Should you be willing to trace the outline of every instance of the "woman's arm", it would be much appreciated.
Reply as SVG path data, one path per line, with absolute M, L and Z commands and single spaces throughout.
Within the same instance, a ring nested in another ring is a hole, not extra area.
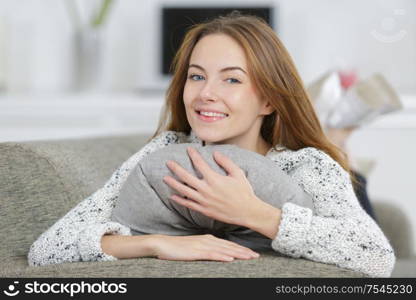
M 155 234 L 153 235 L 130 236 L 108 235 L 103 236 L 101 242 L 103 251 L 117 258 L 132 258 L 148 256 L 153 256 L 160 259 L 189 261 L 192 260 L 204 260 L 231 261 L 235 258 L 242 259 L 248 259 L 257 258 L 259 255 L 250 249 L 233 242 L 218 238 L 210 234 L 186 236 L 177 236 L 159 235 Z
M 154 235 L 129 236 L 117 235 L 104 235 L 101 239 L 101 247 L 103 252 L 114 257 L 121 259 L 140 257 L 153 256 L 155 255 L 154 247 Z
M 28 259 L 29 265 L 47 265 L 47 264 L 80 261 L 116 260 L 114 256 L 104 253 L 101 247 L 101 239 L 104 234 L 120 235 L 131 235 L 130 229 L 116 222 L 110 222 L 110 216 L 118 197 L 119 190 L 126 179 L 130 171 L 137 163 L 137 162 L 148 154 L 169 144 L 178 142 L 178 135 L 174 132 L 163 132 L 126 161 L 121 167 L 114 172 L 110 179 L 103 187 L 81 202 L 60 219 L 38 238 L 32 245 L 28 254 Z
M 271 239 L 275 238 L 278 232 L 280 226 L 281 214 L 281 209 L 275 207 L 264 201 L 260 200 L 255 202 L 259 203 L 256 209 L 252 209 L 252 216 L 247 222 L 244 226 L 253 230 Z
M 272 243 L 272 249 L 293 257 L 303 257 L 308 259 L 358 271 L 374 277 L 389 277 L 395 264 L 394 252 L 389 242 L 379 227 L 361 207 L 354 193 L 348 173 L 327 155 L 321 151 L 313 148 L 306 148 L 298 151 L 285 154 L 275 158 L 283 170 L 287 171 L 313 199 L 314 211 L 288 202 L 282 207 L 277 234 Z

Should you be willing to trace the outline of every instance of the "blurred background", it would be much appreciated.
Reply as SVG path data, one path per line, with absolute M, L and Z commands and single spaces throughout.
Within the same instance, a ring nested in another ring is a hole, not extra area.
M 413 189 L 416 161 L 416 2 L 412 0 L 268 0 L 229 0 L 225 8 L 222 1 L 158 0 L 81 0 L 0 0 L 0 142 L 13 141 L 44 140 L 141 133 L 151 135 L 156 128 L 170 76 L 167 71 L 169 62 L 182 33 L 188 24 L 180 25 L 181 19 L 189 22 L 226 8 L 247 9 L 264 17 L 274 29 L 289 50 L 306 86 L 330 70 L 343 70 L 363 79 L 375 73 L 382 74 L 397 94 L 402 104 L 402 108 L 361 125 L 354 130 L 346 142 L 347 151 L 358 163 L 362 172 L 367 176 L 369 194 L 372 201 L 386 201 L 399 205 L 410 219 L 412 228 L 416 233 L 416 197 Z

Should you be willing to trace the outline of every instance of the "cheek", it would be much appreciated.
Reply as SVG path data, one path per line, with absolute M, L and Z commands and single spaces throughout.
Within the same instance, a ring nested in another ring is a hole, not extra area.
M 253 109 L 252 104 L 253 102 L 252 95 L 245 90 L 231 90 L 233 91 L 228 91 L 222 95 L 224 100 L 224 101 L 231 111 L 238 112 L 244 112 L 248 110 L 249 111 Z
M 183 101 L 186 112 L 188 114 L 191 109 L 192 98 L 189 97 L 189 94 L 185 93 L 185 90 L 183 96 Z
M 259 105 L 258 99 L 255 94 L 249 93 L 244 93 L 240 95 L 234 94 L 227 102 L 228 107 L 235 113 L 235 116 L 238 116 L 248 121 L 254 119 L 258 116 L 260 108 L 260 103 Z
M 185 106 L 189 106 L 195 98 L 195 89 L 191 87 L 192 86 L 186 84 L 184 88 L 183 97 L 183 99 Z

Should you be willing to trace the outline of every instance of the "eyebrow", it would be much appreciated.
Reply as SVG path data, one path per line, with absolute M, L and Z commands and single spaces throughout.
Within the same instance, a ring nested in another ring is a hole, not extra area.
M 234 70 L 239 70 L 246 74 L 248 73 L 243 69 L 241 67 L 235 66 L 228 66 L 230 67 L 226 67 L 220 70 L 220 72 L 224 72 Z M 188 68 L 188 69 L 192 67 L 198 68 L 199 69 L 205 72 L 205 70 L 202 66 L 195 64 L 190 64 Z

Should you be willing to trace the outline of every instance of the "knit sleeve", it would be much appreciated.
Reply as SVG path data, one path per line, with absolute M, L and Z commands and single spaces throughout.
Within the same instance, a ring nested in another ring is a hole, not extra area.
M 379 227 L 373 220 L 361 207 L 354 193 L 348 173 L 325 153 L 314 148 L 305 148 L 287 156 L 282 166 L 308 194 L 312 196 L 314 210 L 289 203 L 283 204 L 280 224 L 278 234 L 272 242 L 272 248 L 277 251 L 293 257 L 302 257 L 314 261 L 336 265 L 340 267 L 361 272 L 371 277 L 389 277 L 395 264 L 395 257 L 394 252 L 389 242 Z
M 108 234 L 131 235 L 130 229 L 125 226 L 110 220 L 112 210 L 115 206 L 121 186 L 127 178 L 129 173 L 140 160 L 148 154 L 169 144 L 178 142 L 178 134 L 172 131 L 162 132 L 162 133 L 153 139 L 140 150 L 123 163 L 112 175 L 105 185 L 90 196 L 78 204 L 40 236 L 31 246 L 28 255 L 28 263 L 32 266 L 37 266 L 67 262 L 82 261 L 103 261 L 116 260 L 116 258 L 103 252 L 101 248 L 101 239 L 103 235 Z

